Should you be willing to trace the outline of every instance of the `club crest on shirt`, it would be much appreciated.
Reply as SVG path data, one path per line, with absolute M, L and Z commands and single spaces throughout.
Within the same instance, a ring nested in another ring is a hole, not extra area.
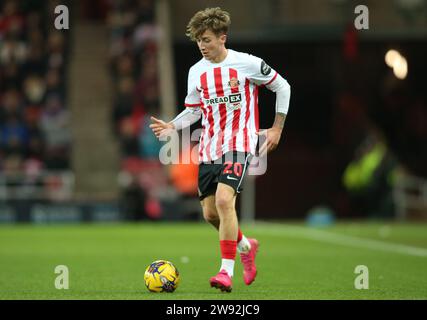
M 238 79 L 233 77 L 233 79 L 232 77 L 228 83 L 229 87 L 233 89 L 234 88 L 238 88 L 239 84 L 240 86 L 240 81 Z

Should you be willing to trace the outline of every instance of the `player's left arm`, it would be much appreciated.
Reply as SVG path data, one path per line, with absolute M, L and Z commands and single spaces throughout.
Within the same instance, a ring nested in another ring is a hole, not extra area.
M 276 113 L 273 125 L 272 127 L 266 130 L 256 133 L 260 136 L 265 136 L 265 142 L 261 146 L 259 152 L 262 156 L 266 151 L 269 152 L 277 148 L 283 131 L 286 118 L 288 112 L 291 92 L 291 89 L 289 84 L 284 78 L 277 74 L 272 82 L 266 85 L 268 89 L 276 93 Z

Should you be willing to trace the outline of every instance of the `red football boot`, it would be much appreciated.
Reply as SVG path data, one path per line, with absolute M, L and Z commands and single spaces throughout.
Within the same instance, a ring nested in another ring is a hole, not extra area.
M 219 289 L 222 291 L 231 292 L 232 288 L 232 280 L 231 278 L 225 270 L 221 270 L 217 275 L 211 278 L 210 279 L 210 283 L 211 287 L 214 287 Z
M 257 268 L 256 270 L 255 260 L 257 253 L 259 245 L 258 241 L 255 239 L 248 239 L 251 245 L 251 248 L 248 253 L 240 253 L 241 259 L 244 269 L 243 277 L 246 285 L 249 285 L 254 281 L 257 274 Z

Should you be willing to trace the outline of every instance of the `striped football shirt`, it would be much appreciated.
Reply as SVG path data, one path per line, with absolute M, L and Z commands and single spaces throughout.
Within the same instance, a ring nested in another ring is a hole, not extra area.
M 204 162 L 213 161 L 219 158 L 228 151 L 237 151 L 255 154 L 258 137 L 256 133 L 259 127 L 258 106 L 258 87 L 271 84 L 277 78 L 278 73 L 272 69 L 261 59 L 252 55 L 228 49 L 228 53 L 225 59 L 219 63 L 213 63 L 203 58 L 190 68 L 188 76 L 188 90 L 184 105 L 189 108 L 195 108 L 197 112 L 202 111 L 202 130 L 199 142 L 199 161 Z

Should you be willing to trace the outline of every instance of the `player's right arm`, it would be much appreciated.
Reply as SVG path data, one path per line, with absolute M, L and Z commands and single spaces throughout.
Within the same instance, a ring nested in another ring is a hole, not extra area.
M 199 120 L 201 116 L 201 111 L 199 107 L 198 108 L 186 107 L 186 109 L 177 116 L 171 121 L 168 123 L 162 120 L 156 118 L 152 116 L 151 117 L 152 124 L 150 124 L 150 128 L 151 128 L 153 132 L 158 138 L 167 134 L 169 130 L 180 130 L 191 125 Z
M 180 130 L 191 125 L 199 120 L 201 116 L 201 111 L 199 107 L 195 108 L 190 107 L 186 107 L 186 109 L 177 116 L 171 121 L 168 123 L 162 120 L 156 118 L 152 116 L 151 117 L 152 124 L 149 125 L 155 135 L 158 137 L 164 136 L 170 130 Z
M 153 123 L 150 126 L 157 138 L 167 134 L 167 130 L 180 130 L 187 127 L 196 122 L 200 119 L 202 112 L 200 108 L 201 105 L 199 92 L 197 88 L 197 83 L 194 75 L 193 68 L 191 68 L 188 76 L 187 95 L 185 99 L 185 109 L 171 121 L 167 123 L 165 121 L 158 119 L 154 117 L 150 117 Z
M 167 123 L 164 121 L 151 116 L 152 125 L 151 123 L 149 127 L 150 127 L 157 138 L 161 137 L 162 136 L 167 135 L 167 132 L 174 129 L 174 125 L 171 123 Z

